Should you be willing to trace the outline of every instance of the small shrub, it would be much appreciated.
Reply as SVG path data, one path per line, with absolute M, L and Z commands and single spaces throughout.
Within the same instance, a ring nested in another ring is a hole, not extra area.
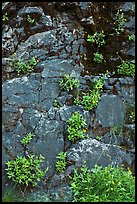
M 135 74 L 135 64 L 131 63 L 127 61 L 125 61 L 123 60 L 121 65 L 117 66 L 118 69 L 117 70 L 118 74 L 126 75 L 127 76 L 134 76 Z
M 13 58 L 10 64 L 13 68 L 14 66 L 14 68 L 17 73 L 17 74 L 21 74 L 21 73 L 25 74 L 28 73 L 32 73 L 34 70 L 34 68 L 37 63 L 37 61 L 35 57 L 33 57 L 27 61 L 26 61 L 22 59 L 20 59 L 20 60 L 16 62 L 14 58 L 14 55 Z
M 66 158 L 66 152 L 63 152 L 61 151 L 56 158 L 59 160 L 56 162 L 56 168 L 58 172 L 59 170 L 59 173 L 62 173 L 66 167 L 67 163 Z
M 33 187 L 37 185 L 37 181 L 41 181 L 40 180 L 48 169 L 48 167 L 45 171 L 41 170 L 40 165 L 41 162 L 44 162 L 44 158 L 42 155 L 38 156 L 33 155 L 28 153 L 27 155 L 23 156 L 18 156 L 13 160 L 11 160 L 6 162 L 7 168 L 5 169 L 7 172 L 8 178 L 10 179 L 17 184 L 19 184 L 23 186 L 28 186 Z M 29 144 L 31 139 L 32 139 L 33 134 L 30 133 L 26 135 L 26 137 L 21 140 L 22 145 L 23 143 L 24 148 Z
M 71 179 L 70 183 L 74 198 L 73 202 L 135 202 L 135 178 L 132 174 L 130 170 L 128 170 L 128 171 L 123 168 L 116 166 L 118 167 L 112 167 L 111 165 L 103 168 L 102 166 L 95 165 L 95 167 L 90 170 L 84 165 L 80 168 L 80 171 L 77 169 L 74 170 L 74 175 Z
M 76 112 L 75 111 L 72 115 L 67 121 L 68 126 L 67 127 L 68 135 L 68 139 L 73 142 L 77 139 L 84 139 L 88 137 L 89 136 L 85 135 L 85 131 L 84 127 L 86 126 L 86 121 L 80 113 Z
M 116 28 L 114 28 L 116 32 L 118 35 L 122 33 L 123 31 L 124 33 L 124 30 L 123 25 L 126 20 L 124 17 L 124 15 L 122 11 L 122 9 L 119 9 L 115 15 L 115 19 L 114 17 L 115 21 L 114 23 L 115 27 Z
M 23 185 L 28 186 L 29 184 L 33 187 L 37 185 L 37 181 L 41 181 L 40 180 L 44 175 L 45 171 L 42 171 L 40 168 L 40 163 L 44 161 L 44 157 L 41 155 L 39 156 L 29 155 L 26 157 L 20 156 L 13 160 L 6 162 L 6 164 L 8 168 L 6 169 L 9 180 L 10 179 L 14 182 Z
M 105 39 L 104 41 L 105 34 L 104 36 L 104 31 L 100 31 L 102 32 L 95 32 L 94 35 L 88 35 L 87 40 L 87 41 L 92 43 L 96 43 L 98 46 L 99 47 L 105 44 Z
M 101 94 L 100 94 L 101 92 L 106 79 L 106 74 L 103 74 L 100 78 L 96 79 L 94 79 L 94 82 L 92 86 L 92 90 L 91 90 L 87 93 L 82 93 L 82 97 L 79 96 L 79 92 L 77 95 L 74 101 L 74 104 L 79 105 L 83 105 L 85 109 L 90 110 L 88 111 L 92 111 L 98 104 Z
M 65 91 L 69 91 L 79 87 L 79 80 L 74 78 L 74 77 L 69 76 L 71 75 L 66 74 L 64 77 L 59 83 L 61 90 Z
M 103 59 L 103 55 L 97 52 L 95 53 L 94 54 L 93 62 L 94 61 L 98 63 L 102 63 L 104 58 Z

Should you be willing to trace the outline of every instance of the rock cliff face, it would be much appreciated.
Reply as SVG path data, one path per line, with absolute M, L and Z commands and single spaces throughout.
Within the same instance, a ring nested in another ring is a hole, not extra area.
M 2 4 L 3 16 L 6 12 L 10 19 L 7 21 L 3 21 L 2 29 L 2 133 L 3 131 L 2 144 L 3 192 L 12 184 L 7 178 L 5 170 L 5 163 L 19 155 L 23 155 L 24 151 L 20 141 L 27 133 L 31 132 L 35 134 L 35 137 L 30 144 L 28 151 L 32 152 L 37 155 L 41 154 L 45 157 L 44 168 L 49 168 L 45 176 L 36 189 L 32 192 L 26 192 L 26 200 L 34 202 L 46 202 L 63 201 L 68 202 L 72 200 L 73 195 L 69 187 L 69 180 L 68 175 L 72 174 L 75 167 L 80 166 L 86 161 L 87 166 L 91 168 L 96 164 L 106 166 L 110 164 L 125 164 L 125 167 L 130 167 L 134 173 L 135 124 L 129 120 L 129 109 L 134 109 L 135 103 L 135 94 L 134 77 L 119 76 L 110 72 L 110 76 L 103 87 L 103 91 L 98 105 L 93 112 L 86 110 L 80 105 L 74 105 L 74 92 L 62 92 L 58 82 L 63 78 L 66 73 L 80 80 L 79 91 L 84 90 L 88 90 L 94 80 L 103 70 L 99 67 L 95 68 L 90 58 L 85 65 L 84 56 L 90 57 L 91 51 L 86 41 L 87 35 L 106 28 L 107 37 L 109 34 L 109 26 L 112 31 L 112 21 L 117 10 L 121 8 L 127 17 L 127 21 L 123 24 L 127 33 L 114 42 L 110 40 L 111 45 L 105 47 L 107 65 L 111 65 L 113 71 L 119 58 L 112 55 L 113 49 L 119 52 L 124 59 L 128 59 L 134 61 L 135 53 L 135 46 L 134 42 L 127 42 L 127 34 L 134 33 L 135 25 L 135 19 L 133 11 L 133 2 L 120 3 L 108 2 L 101 2 L 99 3 L 91 2 L 8 2 Z M 73 144 L 67 139 L 67 126 L 66 121 L 71 116 L 74 111 L 80 112 L 86 120 L 89 138 L 82 140 L 78 140 Z M 23 58 L 26 61 L 33 57 L 37 57 L 37 63 L 33 73 L 16 75 L 15 67 L 10 66 L 11 58 L 14 53 L 16 53 L 14 60 L 19 60 Z M 67 152 L 67 167 L 63 173 L 58 173 L 55 167 L 57 161 L 56 157 L 61 151 Z M 27 15 L 36 20 L 32 25 L 27 19 Z M 54 107 L 54 100 L 58 101 L 59 107 Z M 101 136 L 99 142 L 95 136 Z M 120 50 L 117 44 L 120 43 Z

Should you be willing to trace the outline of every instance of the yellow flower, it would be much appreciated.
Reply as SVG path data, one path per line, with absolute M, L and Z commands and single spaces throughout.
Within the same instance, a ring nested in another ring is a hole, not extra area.
M 88 130 L 84 129 L 83 128 L 83 132 L 86 132 Z
M 86 160 L 82 161 L 85 163 L 86 163 Z
M 113 188 L 111 188 L 111 191 L 113 191 Z

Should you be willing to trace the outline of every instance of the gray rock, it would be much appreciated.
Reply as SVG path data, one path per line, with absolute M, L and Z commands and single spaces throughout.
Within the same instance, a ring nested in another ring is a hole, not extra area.
M 131 29 L 135 28 L 135 17 L 130 16 L 129 19 L 129 21 L 125 22 L 123 25 L 124 28 L 127 29 L 125 28 Z
M 123 163 L 122 162 L 126 161 L 128 165 L 131 165 L 131 163 L 133 159 L 131 155 L 127 153 L 119 147 L 115 145 L 105 144 L 96 140 L 97 139 L 90 139 L 92 138 L 80 141 L 79 141 L 75 144 L 71 146 L 71 147 L 67 152 L 67 159 L 73 162 L 75 162 L 75 166 L 80 166 L 86 162 L 86 164 L 90 169 L 94 167 L 95 164 L 101 165 L 104 167 L 111 164 L 115 164 L 119 165 Z
M 50 77 L 48 78 L 53 77 L 64 77 L 65 74 L 71 74 L 72 72 L 72 71 L 77 74 L 75 75 L 80 75 L 81 72 L 83 68 L 84 68 L 82 64 L 80 66 L 78 65 L 73 66 L 75 65 L 73 65 L 74 61 L 72 60 L 66 60 L 58 59 L 54 59 L 47 62 L 48 61 L 44 61 L 41 63 L 41 67 L 45 68 L 44 69 L 44 71 L 42 73 L 42 77 Z
M 62 185 L 57 187 L 51 188 L 48 192 L 50 196 L 51 201 L 54 202 L 71 202 L 73 197 L 72 192 L 67 184 Z
M 131 48 L 126 52 L 127 56 L 130 56 L 135 57 L 135 46 Z
M 124 100 L 125 100 L 126 103 L 131 104 L 135 104 L 135 87 L 133 86 L 122 86 L 120 91 L 118 91 L 118 96 L 122 98 Z
M 45 157 L 45 161 L 43 167 L 44 168 L 49 167 L 49 169 L 46 174 L 46 178 L 47 178 L 53 175 L 55 171 L 55 164 L 57 160 L 56 157 L 59 153 L 61 151 L 63 151 L 64 147 L 64 141 L 63 130 L 64 124 L 62 121 L 50 120 L 43 117 L 39 120 L 39 121 L 36 128 L 35 129 L 35 135 L 36 135 L 29 146 L 30 151 L 37 155 L 42 155 Z
M 100 124 L 104 127 L 111 127 L 111 126 L 123 124 L 124 120 L 125 112 L 125 106 L 123 102 L 118 96 L 114 95 L 102 95 L 102 96 L 97 107 L 96 114 L 97 114 L 97 118 Z

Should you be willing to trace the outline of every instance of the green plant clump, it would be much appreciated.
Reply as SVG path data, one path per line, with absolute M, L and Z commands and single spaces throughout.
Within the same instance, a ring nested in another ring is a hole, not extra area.
M 116 166 L 118 167 L 112 167 L 111 165 L 103 168 L 102 166 L 95 165 L 91 172 L 87 167 L 83 165 L 80 170 L 80 173 L 77 168 L 74 171 L 74 176 L 72 177 L 70 182 L 71 188 L 73 192 L 74 198 L 73 202 L 135 202 L 135 178 L 132 174 L 130 170 L 126 170 L 123 168 Z
M 41 171 L 40 164 L 42 162 L 44 162 L 44 158 L 42 155 L 36 156 L 32 154 L 28 154 L 24 156 L 18 156 L 13 160 L 11 160 L 6 162 L 7 168 L 5 169 L 7 172 L 8 178 L 10 179 L 17 184 L 19 184 L 23 186 L 28 186 L 33 187 L 37 185 L 37 181 L 41 181 L 40 180 L 48 169 L 47 167 L 44 171 L 42 169 Z M 23 144 L 24 148 L 30 143 L 30 141 L 34 135 L 30 133 L 28 133 L 25 138 L 22 139 L 21 142 Z
M 59 170 L 59 173 L 62 173 L 66 167 L 67 163 L 66 158 L 66 152 L 61 151 L 56 158 L 59 160 L 56 162 L 56 168 L 58 172 Z
M 115 28 L 114 28 L 116 32 L 118 35 L 122 33 L 123 31 L 124 33 L 124 30 L 123 25 L 126 20 L 124 17 L 124 15 L 122 11 L 122 9 L 119 9 L 115 15 L 115 19 L 114 17 L 115 20 L 114 25 L 115 23 Z
M 8 168 L 6 169 L 7 173 L 9 179 L 12 179 L 13 182 L 23 185 L 28 186 L 29 184 L 34 187 L 35 186 L 37 185 L 37 181 L 41 181 L 40 180 L 44 175 L 45 171 L 42 171 L 40 168 L 40 163 L 44 161 L 44 158 L 41 154 L 40 156 L 28 155 L 27 157 L 23 156 L 20 156 L 13 160 L 6 162 L 6 164 Z
M 34 71 L 34 68 L 37 63 L 37 61 L 35 57 L 32 57 L 32 58 L 25 62 L 23 59 L 20 59 L 20 60 L 16 62 L 15 59 L 12 59 L 11 64 L 10 64 L 13 68 L 14 66 L 14 68 L 17 73 L 17 74 L 24 73 L 22 74 L 31 73 Z
M 120 74 L 128 76 L 134 76 L 135 74 L 135 64 L 131 63 L 127 61 L 125 61 L 123 60 L 121 65 L 117 66 L 118 70 L 117 69 L 118 74 Z
M 96 43 L 98 46 L 99 47 L 105 44 L 105 42 L 104 37 L 105 39 L 104 31 L 100 31 L 102 32 L 95 32 L 94 35 L 88 35 L 87 40 L 87 41 L 92 43 Z
M 83 128 L 86 126 L 86 121 L 81 114 L 75 111 L 67 121 L 67 123 L 68 139 L 73 142 L 77 139 L 84 139 L 89 137 L 86 135 L 85 134 L 85 130 L 87 130 Z
M 30 142 L 32 138 L 33 137 L 35 136 L 31 133 L 29 133 L 25 136 L 26 137 L 22 139 L 21 142 L 22 145 L 27 146 Z
M 94 54 L 93 62 L 94 61 L 98 63 L 102 63 L 104 58 L 103 59 L 103 55 L 97 52 L 95 53 Z
M 128 40 L 131 41 L 135 41 L 135 34 L 132 34 L 128 35 Z
M 93 86 L 92 89 L 93 90 L 91 90 L 87 93 L 82 93 L 82 97 L 78 96 L 80 95 L 78 93 L 74 101 L 74 104 L 79 105 L 83 105 L 86 110 L 92 111 L 97 105 L 100 99 L 101 94 L 104 83 L 106 78 L 106 74 L 103 74 L 100 78 L 96 79 L 94 79 L 94 82 L 92 86 Z
M 69 91 L 79 87 L 79 80 L 74 78 L 75 77 L 72 77 L 68 74 L 66 74 L 62 80 L 61 79 L 59 83 L 61 90 L 65 91 Z

